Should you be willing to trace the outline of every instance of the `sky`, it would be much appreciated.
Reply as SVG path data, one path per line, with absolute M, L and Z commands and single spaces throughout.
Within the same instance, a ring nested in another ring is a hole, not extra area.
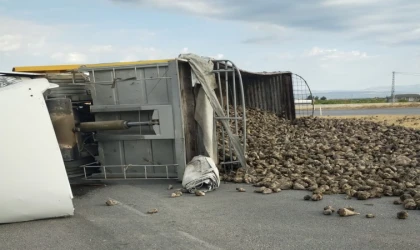
M 199 55 L 232 60 L 239 68 L 251 71 L 290 71 L 303 77 L 313 90 L 359 90 L 387 86 L 391 87 L 392 71 L 420 73 L 420 1 L 416 0 L 221 0 L 105 0 L 73 1 L 40 0 L 36 1 L 0 0 L 0 71 L 10 71 L 15 66 L 111 62 L 174 58 L 183 53 L 194 53 Z M 420 76 L 401 76 L 397 84 L 420 84 Z

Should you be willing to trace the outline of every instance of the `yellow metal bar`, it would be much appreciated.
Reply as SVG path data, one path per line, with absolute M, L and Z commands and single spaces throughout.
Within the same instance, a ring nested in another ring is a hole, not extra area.
M 15 72 L 21 72 L 40 73 L 56 73 L 69 71 L 77 69 L 82 65 L 51 65 L 49 66 L 18 66 L 13 68 L 14 73 Z
M 78 64 L 60 65 L 56 65 L 34 66 L 17 66 L 13 68 L 13 72 L 20 72 L 41 73 L 55 73 L 66 72 L 76 70 L 83 66 L 88 68 L 105 67 L 114 67 L 130 65 L 140 65 L 153 64 L 166 63 L 175 59 L 162 59 L 160 60 L 148 60 L 142 61 L 120 62 L 111 63 L 89 64 Z

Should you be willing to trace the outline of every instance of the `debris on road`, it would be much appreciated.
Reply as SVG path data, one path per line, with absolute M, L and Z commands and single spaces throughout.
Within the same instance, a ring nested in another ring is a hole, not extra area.
M 246 190 L 244 188 L 240 187 L 235 189 L 239 192 L 246 192 Z
M 335 211 L 335 209 L 331 206 L 328 206 L 324 207 L 324 209 L 323 214 L 326 215 L 332 215 Z
M 404 209 L 409 210 L 415 210 L 420 209 L 420 192 L 417 190 L 412 189 L 408 191 L 410 192 L 401 195 L 399 200 L 395 200 L 393 203 L 396 205 L 403 205 Z
M 263 193 L 265 189 L 266 191 L 267 188 L 263 186 L 264 187 L 257 188 L 259 189 L 254 190 L 255 193 Z
M 205 196 L 205 192 L 198 190 L 196 190 L 195 193 L 196 196 Z
M 304 200 L 311 200 L 311 195 L 305 195 L 304 198 Z
M 407 219 L 408 217 L 408 213 L 406 211 L 402 211 L 397 213 L 397 218 L 400 219 Z
M 328 206 L 324 207 L 324 210 L 332 210 L 330 211 L 335 212 L 335 209 L 331 206 Z
M 397 205 L 401 205 L 403 202 L 400 200 L 395 200 L 394 199 L 393 204 Z
M 201 189 L 207 192 L 212 191 L 219 188 L 220 184 L 219 171 L 214 162 L 212 158 L 199 155 L 194 157 L 187 165 L 185 169 L 183 178 L 182 183 L 183 188 L 187 189 L 189 193 L 194 193 L 196 190 Z
M 356 194 L 356 198 L 359 200 L 366 200 L 370 198 L 371 196 L 371 194 L 369 192 L 365 191 L 358 191 Z
M 400 196 L 400 200 L 403 202 L 407 199 L 412 199 L 413 197 L 409 194 L 403 194 Z
M 375 218 L 375 215 L 373 214 L 366 214 L 366 218 Z
M 273 193 L 272 189 L 268 188 L 262 191 L 264 192 L 261 193 L 265 194 L 269 194 Z
M 174 198 L 179 197 L 183 195 L 184 194 L 180 191 L 177 191 L 173 193 L 172 192 L 171 197 Z
M 321 194 L 313 194 L 311 198 L 312 201 L 319 201 L 323 199 L 323 195 Z
M 152 209 L 146 212 L 149 214 L 153 214 L 158 213 L 158 209 L 154 208 L 155 209 Z
M 420 133 L 413 129 L 382 124 L 369 121 L 353 119 L 329 119 L 305 117 L 290 121 L 280 118 L 276 114 L 255 109 L 247 109 L 247 153 L 246 158 L 248 169 L 238 168 L 223 172 L 222 176 L 224 180 L 249 183 L 258 187 L 302 190 L 302 188 L 320 196 L 311 197 L 312 200 L 320 200 L 322 195 L 335 194 L 344 194 L 361 200 L 365 200 L 385 196 L 400 196 L 407 192 L 412 192 L 420 190 L 420 172 L 418 154 L 420 150 Z M 223 142 L 219 140 L 219 159 L 223 162 Z M 226 155 L 235 154 L 225 147 Z M 420 208 L 420 196 L 416 206 Z M 234 155 L 232 160 L 238 159 Z M 414 206 L 411 202 L 409 207 Z
M 176 191 L 179 191 L 183 193 L 189 193 L 189 191 L 188 190 L 184 188 L 179 188 L 181 189 L 176 189 Z
M 327 209 L 323 211 L 323 214 L 326 215 L 332 215 L 333 213 L 333 211 L 329 209 Z
M 337 213 L 340 215 L 338 216 L 345 217 L 356 215 L 360 215 L 360 213 L 355 212 L 346 208 L 341 208 L 339 209 L 338 209 Z
M 173 185 L 169 185 L 168 187 L 168 191 L 169 190 L 173 189 Z
M 413 200 L 415 199 L 407 199 L 403 201 L 404 205 L 404 208 L 408 210 L 415 210 L 417 209 L 417 205 L 415 201 Z
M 278 193 L 282 191 L 280 188 L 267 188 L 263 186 L 261 187 L 257 188 L 259 189 L 254 190 L 255 193 L 270 194 L 274 193 Z
M 106 205 L 109 206 L 113 206 L 119 204 L 118 202 L 112 199 L 109 199 L 106 201 Z

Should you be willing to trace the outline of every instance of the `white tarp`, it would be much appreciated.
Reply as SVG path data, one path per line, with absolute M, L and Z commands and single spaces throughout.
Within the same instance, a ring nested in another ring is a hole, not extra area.
M 214 112 L 210 102 L 203 88 L 200 88 L 196 99 L 195 119 L 203 132 L 202 134 L 203 138 L 203 143 L 209 157 L 211 157 L 216 164 L 218 161 L 218 157 L 216 149 L 216 144 L 214 130 Z M 210 87 L 213 91 L 216 87 L 216 82 L 210 84 Z
M 0 223 L 19 222 L 65 216 L 70 216 L 74 214 L 74 209 L 72 201 L 73 196 L 66 173 L 64 164 L 43 95 L 44 90 L 58 85 L 51 84 L 45 79 L 35 79 L 22 81 L 0 88 L 0 103 L 2 120 L 0 124 L 0 167 L 2 171 L 0 178 L 0 199 L 2 203 L 0 217 Z
M 212 191 L 220 186 L 219 172 L 214 162 L 210 157 L 200 156 L 196 156 L 186 166 L 182 183 L 182 186 L 186 189 L 191 193 L 193 193 L 197 190 L 201 190 L 206 192 L 208 191 Z
M 214 133 L 213 126 L 213 112 L 215 112 L 218 117 L 225 117 L 224 111 L 217 98 L 214 90 L 217 86 L 215 76 L 213 72 L 214 64 L 211 60 L 203 58 L 194 54 L 182 54 L 178 57 L 188 61 L 195 76 L 201 87 L 196 101 L 197 104 L 196 109 L 195 118 L 203 131 L 203 142 L 209 157 L 213 158 L 214 162 L 217 162 L 217 153 L 215 149 Z M 242 167 L 246 167 L 246 164 L 243 147 L 238 136 L 233 134 L 227 120 L 220 120 L 228 136 L 231 140 L 233 148 Z

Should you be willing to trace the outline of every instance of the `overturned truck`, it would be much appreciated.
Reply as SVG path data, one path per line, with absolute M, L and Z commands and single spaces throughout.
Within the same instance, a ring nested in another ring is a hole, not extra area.
M 196 156 L 203 155 L 211 157 L 218 166 L 246 166 L 244 155 L 246 151 L 246 116 L 245 107 L 256 108 L 273 112 L 282 117 L 292 120 L 301 114 L 313 115 L 313 107 L 297 107 L 294 101 L 311 95 L 309 88 L 303 78 L 290 72 L 255 73 L 242 70 L 229 60 L 215 60 L 187 54 L 174 59 L 103 64 L 14 67 L 13 72 L 17 74 L 24 72 L 34 78 L 38 77 L 47 78 L 49 82 L 56 84 L 60 87 L 46 91 L 44 95 L 66 168 L 67 174 L 71 181 L 81 179 L 95 180 L 112 179 L 177 179 L 182 180 L 186 164 Z M 221 139 L 223 146 L 217 144 Z

